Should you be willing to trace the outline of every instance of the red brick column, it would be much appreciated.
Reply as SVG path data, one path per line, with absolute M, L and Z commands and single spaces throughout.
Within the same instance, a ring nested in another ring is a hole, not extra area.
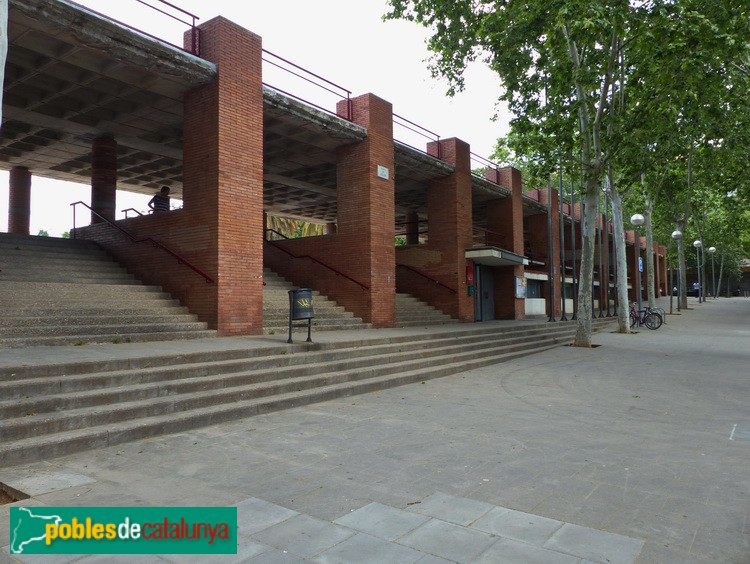
M 110 137 L 95 138 L 92 144 L 91 206 L 94 212 L 111 221 L 115 221 L 116 208 L 117 160 L 117 142 Z M 91 217 L 92 224 L 104 221 L 92 212 Z
M 9 197 L 8 220 L 8 232 L 13 234 L 30 235 L 30 201 L 31 175 L 29 169 L 25 167 L 16 166 L 11 169 L 9 177 Z
M 209 312 L 209 323 L 222 335 L 262 333 L 263 215 L 263 101 L 261 67 L 261 38 L 224 18 L 217 17 L 201 25 L 201 56 L 217 64 L 218 73 L 214 81 L 186 94 L 184 107 L 183 186 L 184 209 L 193 219 L 192 234 L 183 234 L 183 244 L 200 253 L 196 260 L 217 282 L 201 291 L 202 308 Z
M 395 322 L 395 203 L 393 129 L 392 104 L 372 94 L 365 94 L 351 100 L 352 121 L 368 129 L 368 137 L 364 141 L 339 148 L 337 152 L 337 252 L 341 270 L 369 287 L 366 292 L 348 282 L 347 305 L 367 322 L 379 327 L 392 326 Z M 349 108 L 346 100 L 337 105 L 338 114 L 346 116 Z
M 523 224 L 522 179 L 520 171 L 512 167 L 507 167 L 500 169 L 490 170 L 485 173 L 486 178 L 500 185 L 511 189 L 512 193 L 511 197 L 493 201 L 486 206 L 488 244 L 508 250 L 518 255 L 524 256 Z M 525 299 L 515 299 L 515 277 L 524 277 L 524 265 L 495 267 L 495 318 L 500 319 L 525 319 Z
M 444 310 L 461 321 L 470 322 L 474 321 L 474 297 L 468 295 L 466 280 L 466 267 L 468 263 L 465 257 L 465 251 L 472 246 L 472 184 L 470 164 L 470 146 L 456 137 L 427 144 L 428 153 L 455 166 L 454 172 L 448 176 L 431 181 L 427 188 L 428 222 L 428 244 L 431 250 L 437 251 L 440 256 L 440 263 L 431 265 L 429 272 L 435 279 L 456 290 L 456 294 L 452 294 Z
M 560 222 L 559 203 L 559 192 L 553 188 L 549 190 L 538 190 L 539 202 L 548 206 L 548 193 L 551 192 L 552 254 L 551 260 L 553 267 L 553 283 L 555 306 L 555 316 L 560 316 L 562 303 L 561 286 Z M 543 242 L 545 256 L 549 253 L 547 216 L 545 214 L 529 217 L 529 220 L 536 219 L 529 222 L 530 239 L 532 244 L 532 252 L 535 244 L 538 249 Z M 544 272 L 549 275 L 550 269 L 548 264 Z M 547 287 L 545 288 L 545 297 L 549 299 Z

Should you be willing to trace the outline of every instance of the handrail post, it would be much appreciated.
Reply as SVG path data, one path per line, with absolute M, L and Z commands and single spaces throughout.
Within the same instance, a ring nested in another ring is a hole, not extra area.
M 72 238 L 74 239 L 78 238 L 76 236 L 76 210 L 77 206 L 75 203 L 72 205 L 73 209 L 73 227 Z

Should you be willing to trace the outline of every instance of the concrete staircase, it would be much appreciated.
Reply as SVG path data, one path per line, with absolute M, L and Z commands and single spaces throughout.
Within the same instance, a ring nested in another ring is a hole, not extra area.
M 0 234 L 0 308 L 4 314 L 0 318 L 0 347 L 18 347 L 34 345 L 58 345 L 103 342 L 125 342 L 181 339 L 214 336 L 216 332 L 206 330 L 206 324 L 199 321 L 160 287 L 143 285 L 94 243 L 67 239 Z
M 288 330 L 289 302 L 288 291 L 295 288 L 293 284 L 266 267 L 264 271 L 263 306 L 264 334 L 285 334 Z M 329 330 L 360 329 L 371 328 L 370 324 L 364 323 L 361 318 L 356 317 L 334 301 L 314 290 L 313 295 L 313 305 L 315 316 L 313 320 L 313 331 Z M 294 329 L 294 331 L 302 331 L 302 329 Z
M 264 345 L 159 357 L 115 359 L 97 362 L 19 366 L 0 374 L 0 466 L 18 464 L 126 442 L 167 433 L 173 433 L 268 412 L 440 377 L 511 360 L 572 341 L 575 329 L 574 322 L 544 323 L 460 325 L 428 331 L 367 333 L 361 339 L 330 343 Z M 612 318 L 594 321 L 598 329 L 611 322 Z
M 457 323 L 457 321 L 436 308 L 420 300 L 412 295 L 404 293 L 396 293 L 396 326 L 401 327 L 423 326 L 438 325 L 450 323 Z

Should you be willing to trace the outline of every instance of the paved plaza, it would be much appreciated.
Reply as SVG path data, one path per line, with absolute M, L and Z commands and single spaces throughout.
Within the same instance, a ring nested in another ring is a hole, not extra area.
M 174 435 L 140 441 L 33 464 L 0 469 L 0 481 L 33 496 L 17 505 L 90 506 L 234 505 L 238 506 L 238 556 L 88 556 L 24 557 L 22 562 L 235 562 L 354 562 L 747 563 L 750 557 L 750 299 L 730 298 L 692 305 L 661 328 L 628 336 L 606 332 L 594 336 L 595 349 L 561 347 L 503 364 L 371 394 L 344 398 Z M 0 546 L 8 546 L 8 506 L 0 506 Z M 106 348 L 92 348 L 84 354 L 105 354 Z M 5 550 L 0 562 L 16 562 Z

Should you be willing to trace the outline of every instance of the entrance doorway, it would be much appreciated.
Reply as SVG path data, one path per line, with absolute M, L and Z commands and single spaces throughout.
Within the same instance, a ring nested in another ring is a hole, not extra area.
M 474 272 L 476 289 L 475 300 L 475 321 L 489 321 L 495 319 L 495 310 L 494 295 L 495 291 L 494 284 L 494 267 L 474 264 Z

